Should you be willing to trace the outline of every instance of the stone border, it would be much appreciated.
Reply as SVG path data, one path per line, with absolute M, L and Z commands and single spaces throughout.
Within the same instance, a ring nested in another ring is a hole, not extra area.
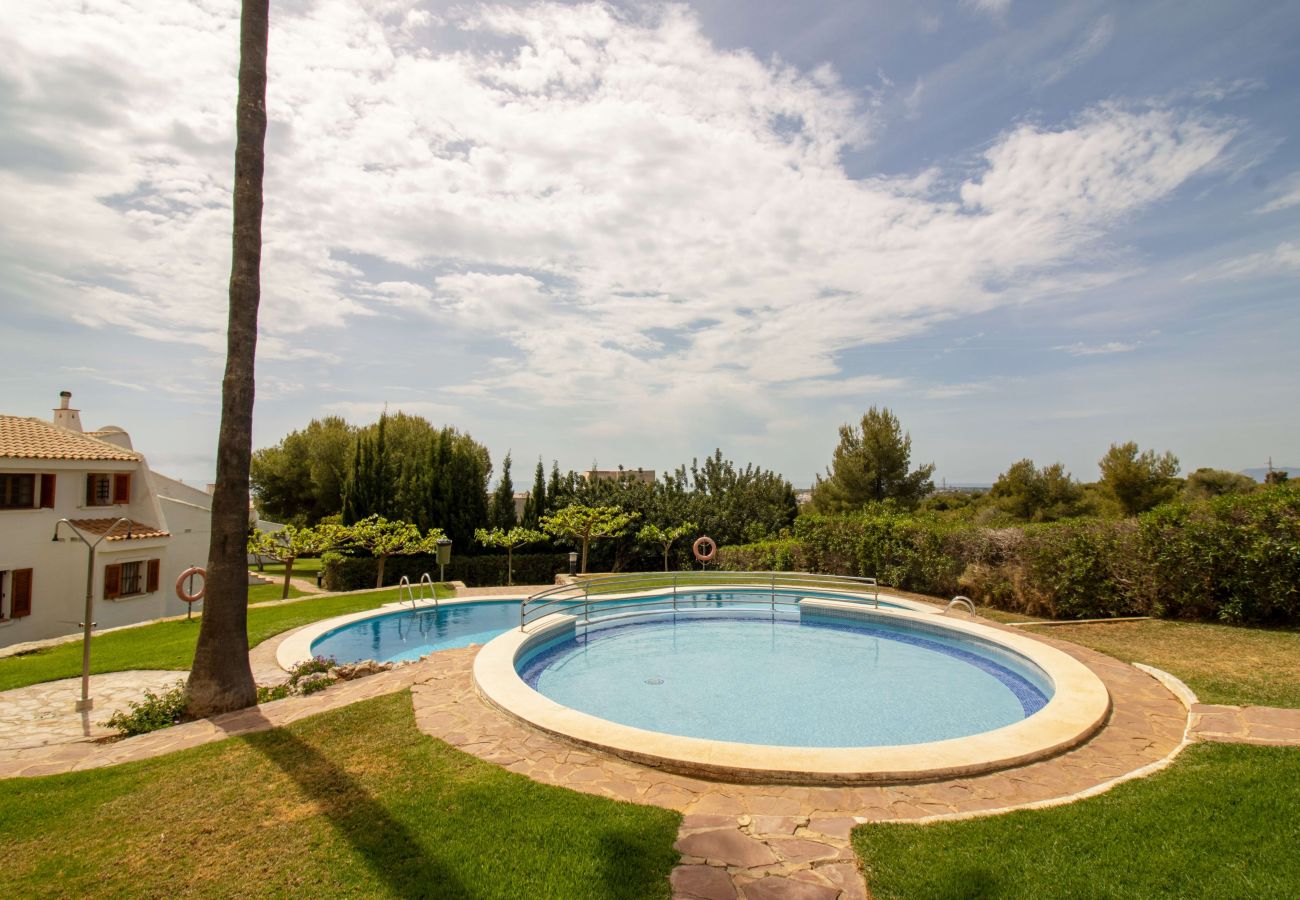
M 885 784 L 958 778 L 1017 766 L 1066 751 L 1086 741 L 1104 724 L 1111 708 L 1110 696 L 1101 680 L 1087 667 L 1069 655 L 1035 639 L 967 621 L 945 619 L 942 628 L 967 634 L 1008 649 L 1041 668 L 1056 689 L 1046 707 L 1028 719 L 983 734 L 922 744 L 859 748 L 819 748 L 766 746 L 669 735 L 614 723 L 558 704 L 530 688 L 517 673 L 516 662 L 531 649 L 574 629 L 574 618 L 557 612 L 542 619 L 528 632 L 513 629 L 485 644 L 473 662 L 474 688 L 481 698 L 519 721 L 582 746 L 606 751 L 629 761 L 680 774 L 732 781 L 793 784 Z M 936 613 L 879 608 L 819 599 L 815 606 L 886 620 L 900 620 L 924 625 L 929 631 L 937 625 Z
M 405 603 L 389 603 L 378 608 L 339 616 L 306 625 L 286 636 L 276 650 L 276 663 L 287 672 L 296 664 L 312 658 L 311 645 L 327 632 L 352 623 L 393 615 L 406 610 L 427 610 L 447 606 L 520 599 L 517 594 L 477 596 L 466 598 L 443 599 L 436 602 L 419 603 L 413 607 Z

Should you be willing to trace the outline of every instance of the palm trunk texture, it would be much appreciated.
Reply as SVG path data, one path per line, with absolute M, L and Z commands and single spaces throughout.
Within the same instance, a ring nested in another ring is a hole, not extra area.
M 188 682 L 188 710 L 194 716 L 205 716 L 249 706 L 256 702 L 256 689 L 248 659 L 246 546 L 249 517 L 249 481 L 257 319 L 260 291 L 261 227 L 263 191 L 269 0 L 242 0 L 233 212 L 232 268 L 229 286 L 228 349 L 222 392 L 222 412 L 217 451 L 216 485 L 212 504 L 211 537 L 203 614 L 193 667 Z

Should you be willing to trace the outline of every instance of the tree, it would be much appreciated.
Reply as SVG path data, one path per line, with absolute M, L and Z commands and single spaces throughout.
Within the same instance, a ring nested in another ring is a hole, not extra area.
M 1101 473 L 1100 485 L 1103 491 L 1118 507 L 1124 516 L 1134 516 L 1173 498 L 1179 488 L 1175 479 L 1180 467 L 1178 458 L 1168 451 L 1159 457 L 1151 449 L 1141 453 L 1135 441 L 1122 444 L 1113 444 L 1099 462 Z
M 546 535 L 536 530 L 516 526 L 507 530 L 499 528 L 489 531 L 481 528 L 475 531 L 475 539 L 483 546 L 503 548 L 507 549 L 508 563 L 508 585 L 513 585 L 513 573 L 512 554 L 515 547 L 546 540 Z
M 591 507 L 571 505 L 541 519 L 542 530 L 553 536 L 571 539 L 581 543 L 581 574 L 587 574 L 588 547 L 592 541 L 616 537 L 624 534 L 640 515 L 636 513 L 625 513 L 617 507 Z
M 253 455 L 250 475 L 252 490 L 261 514 L 276 521 L 304 525 L 314 525 L 322 519 L 342 512 L 343 485 L 351 468 L 357 429 L 340 417 L 331 417 L 311 421 L 305 429 L 291 432 L 278 445 L 257 450 Z
M 929 464 L 910 472 L 911 436 L 903 432 L 898 419 L 886 408 L 872 406 L 862 418 L 859 428 L 847 423 L 839 429 L 840 439 L 825 479 L 819 476 L 813 489 L 812 502 L 817 512 L 832 513 L 857 510 L 868 503 L 892 499 L 910 509 L 934 488 L 930 477 L 935 467 Z
M 645 544 L 657 545 L 662 548 L 663 556 L 664 572 L 669 571 L 669 555 L 673 542 L 697 530 L 695 524 L 690 522 L 685 522 L 677 526 L 668 528 L 662 528 L 653 524 L 644 525 L 637 534 L 637 542 Z
M 231 274 L 229 283 L 227 356 L 222 388 L 222 412 L 218 438 L 216 480 L 211 509 L 211 533 L 203 615 L 187 689 L 187 709 L 198 718 L 255 704 L 256 690 L 248 657 L 246 540 L 249 514 L 249 474 L 251 461 L 255 355 L 260 297 L 261 224 L 263 200 L 264 147 L 267 122 L 265 104 L 270 0 L 242 0 L 237 104 Z
M 490 522 L 494 529 L 507 531 L 517 524 L 514 499 L 514 490 L 511 474 L 511 457 L 508 451 L 502 463 L 502 474 L 497 487 L 493 494 L 489 517 Z
M 540 518 L 548 513 L 545 469 L 540 456 L 539 456 L 535 472 L 534 482 L 530 496 L 526 502 L 524 510 L 523 523 L 524 527 L 534 529 L 538 527 Z
M 376 430 L 362 429 L 357 434 L 351 469 L 343 487 L 342 507 L 343 523 L 350 525 L 370 516 L 391 516 L 392 480 L 389 476 L 386 437 L 388 416 L 386 411 L 382 414 Z
M 1030 459 L 1023 459 L 1012 465 L 997 480 L 990 492 L 1000 508 L 1011 515 L 1026 521 L 1047 522 L 1078 515 L 1082 513 L 1083 490 L 1064 469 L 1063 464 L 1057 463 L 1038 469 Z
M 382 587 L 386 560 L 392 555 L 408 555 L 436 551 L 436 541 L 444 535 L 440 529 L 432 529 L 422 537 L 419 530 L 412 522 L 390 521 L 374 514 L 356 523 L 347 529 L 347 542 L 366 551 L 377 560 L 377 573 L 376 588 Z
M 345 529 L 332 525 L 312 527 L 298 527 L 290 525 L 278 531 L 268 533 L 255 528 L 248 541 L 247 551 L 260 557 L 267 557 L 285 565 L 282 598 L 287 600 L 294 562 L 301 557 L 315 557 L 329 550 L 346 539 Z
M 1256 481 L 1248 476 L 1228 471 L 1202 467 L 1189 475 L 1184 490 L 1186 496 L 1192 499 L 1207 499 L 1228 494 L 1250 493 L 1258 487 Z

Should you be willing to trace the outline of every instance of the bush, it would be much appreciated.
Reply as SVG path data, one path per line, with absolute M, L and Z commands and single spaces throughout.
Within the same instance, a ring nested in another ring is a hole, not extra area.
M 282 699 L 291 696 L 293 690 L 287 683 L 278 685 L 268 686 L 261 685 L 257 686 L 257 704 L 267 703 Z
M 323 585 L 330 591 L 348 591 L 374 588 L 377 562 L 374 558 L 349 556 L 338 553 L 327 553 L 322 558 Z M 477 556 L 453 556 L 451 563 L 446 566 L 446 579 L 462 581 L 469 586 L 505 586 L 507 579 L 507 556 L 503 553 Z M 568 554 L 546 553 L 514 553 L 514 580 L 516 584 L 552 584 L 556 574 L 568 571 Z M 390 557 L 385 564 L 384 586 L 396 585 L 404 575 L 417 584 L 422 574 L 428 573 L 436 580 L 440 574 L 435 555 L 428 554 Z
M 963 592 L 983 604 L 1023 613 L 1067 619 L 1143 615 L 1220 620 L 1240 624 L 1292 624 L 1300 622 L 1300 489 L 1280 486 L 1248 493 L 1164 504 L 1136 519 L 1078 519 L 1009 528 L 985 528 L 902 512 L 885 504 L 851 515 L 799 517 L 793 539 L 720 548 L 719 565 L 730 570 L 795 570 L 872 577 L 897 588 L 942 596 Z
M 289 678 L 288 683 L 291 688 L 298 688 L 301 682 L 311 676 L 325 674 L 338 665 L 334 657 L 316 656 L 298 663 L 289 670 Z
M 175 686 L 158 695 L 147 689 L 141 702 L 129 702 L 130 711 L 117 712 L 107 720 L 106 725 L 119 731 L 125 736 L 144 734 L 175 725 L 186 719 L 187 694 L 184 681 L 178 681 Z

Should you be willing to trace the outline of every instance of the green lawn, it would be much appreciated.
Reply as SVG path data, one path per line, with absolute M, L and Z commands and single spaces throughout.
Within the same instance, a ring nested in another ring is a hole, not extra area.
M 322 561 L 318 558 L 302 558 L 294 562 L 292 577 L 305 579 L 314 581 L 316 574 L 321 569 Z M 282 577 L 284 572 L 284 564 L 267 562 L 263 565 L 263 570 L 259 570 L 255 564 L 249 566 L 249 570 L 268 577 Z
M 167 669 L 184 670 L 190 667 L 199 628 L 198 616 L 191 621 L 177 620 L 115 631 L 95 636 L 91 645 L 92 673 L 137 669 Z M 396 588 L 382 591 L 336 595 L 248 609 L 249 644 L 253 646 L 279 633 L 329 617 L 370 609 L 398 599 Z M 71 642 L 28 654 L 0 659 L 0 691 L 81 674 L 81 642 Z M 439 587 L 439 597 L 452 596 L 452 591 Z
M 1210 623 L 1152 620 L 1123 623 L 1025 628 L 1027 632 L 1079 643 L 1127 662 L 1141 662 L 1172 673 L 1193 689 L 1202 702 L 1237 705 L 1262 705 L 1300 708 L 1300 630 L 1281 630 L 1230 626 Z
M 1300 749 L 1203 744 L 1188 748 L 1171 768 L 1150 778 L 1124 784 L 1104 795 L 1067 806 L 967 821 L 926 825 L 866 825 L 854 830 L 853 843 L 868 872 L 874 898 L 1084 898 L 1261 898 L 1300 897 Z
M 249 604 L 281 600 L 283 593 L 283 584 L 281 580 L 270 584 L 256 585 L 250 585 L 248 589 L 248 600 Z M 290 586 L 288 598 L 293 599 L 304 596 L 304 592 Z
M 678 858 L 672 846 L 681 817 L 669 810 L 612 801 L 542 785 L 462 753 L 416 730 L 408 691 L 356 704 L 266 733 L 224 741 L 146 761 L 81 773 L 0 781 L 0 894 L 11 897 L 264 896 L 320 897 L 365 896 L 469 898 L 668 898 L 668 874 Z

